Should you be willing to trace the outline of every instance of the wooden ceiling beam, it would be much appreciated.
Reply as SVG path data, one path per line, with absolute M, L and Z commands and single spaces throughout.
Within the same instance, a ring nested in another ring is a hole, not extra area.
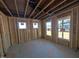
M 72 4 L 78 1 L 79 0 L 75 0 L 71 2 L 66 5 L 65 5 L 58 9 L 49 14 L 42 18 L 45 18 L 49 15 L 51 15 L 56 12 Z
M 17 4 L 17 0 L 14 0 L 15 4 L 15 7 L 17 12 L 18 18 L 19 16 L 19 12 Z
M 48 11 L 37 18 L 38 19 L 49 13 L 51 11 L 56 8 L 68 0 L 63 0 L 63 1 L 52 8 L 48 10 Z
M 11 16 L 13 16 L 11 12 L 7 6 L 4 2 L 5 1 L 1 0 L 0 1 L 8 12 Z
M 25 9 L 24 17 L 26 17 L 26 14 L 29 3 L 29 0 L 27 0 L 27 3 Z
M 35 15 L 36 16 L 32 18 L 35 18 L 41 13 L 50 5 L 56 0 L 53 0 L 49 2 L 40 12 Z
M 30 17 L 34 14 L 35 10 L 36 10 L 43 0 L 40 0 L 32 12 L 29 17 Z

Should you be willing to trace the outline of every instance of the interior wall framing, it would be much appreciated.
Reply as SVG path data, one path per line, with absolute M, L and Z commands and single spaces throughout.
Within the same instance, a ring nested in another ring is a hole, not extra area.
M 79 4 L 75 5 L 77 6 L 67 8 L 64 10 L 60 11 L 60 12 L 55 14 L 52 16 L 51 16 L 49 20 L 51 20 L 52 24 L 52 37 L 51 35 L 52 39 L 51 37 L 52 42 L 58 43 L 59 44 L 64 45 L 68 47 L 76 49 L 79 48 L 79 35 L 78 37 L 79 33 L 79 16 L 78 18 L 79 14 Z M 58 33 L 57 35 L 57 21 L 59 17 L 63 17 L 67 15 L 70 15 L 71 16 L 71 20 L 70 31 L 70 42 L 66 40 L 59 40 L 57 37 Z M 44 31 L 43 36 L 46 40 L 48 36 L 46 36 L 46 31 L 45 33 L 46 30 L 44 26 L 45 26 L 46 19 L 43 19 L 42 23 L 43 23 L 42 29 L 43 28 L 42 30 Z M 49 38 L 48 40 L 50 40 Z

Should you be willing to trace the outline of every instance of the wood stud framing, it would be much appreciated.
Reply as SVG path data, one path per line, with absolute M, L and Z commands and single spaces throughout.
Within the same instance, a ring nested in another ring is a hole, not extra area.
M 57 7 L 67 1 L 68 0 L 63 0 L 62 2 L 50 9 L 45 13 L 39 17 L 36 19 L 38 19 L 45 15 L 46 14 L 50 13 L 49 12 Z
M 44 7 L 40 12 L 35 15 L 36 16 L 32 18 L 35 18 L 41 13 L 49 6 L 56 0 L 53 0 L 51 1 L 47 4 L 48 5 Z
M 5 1 L 1 0 L 0 1 L 8 12 L 11 16 L 13 16 L 11 12 L 7 6 L 4 2 Z
M 32 12 L 29 17 L 31 17 L 34 13 L 35 11 L 43 0 L 40 0 L 35 8 Z
M 17 13 L 17 14 L 19 18 L 19 12 L 17 4 L 17 0 L 14 0 Z
M 26 14 L 29 3 L 29 0 L 27 0 L 27 3 L 25 9 L 24 17 L 26 17 Z
M 44 10 L 50 6 L 55 0 L 51 0 L 44 8 L 33 17 L 34 18 L 40 19 L 43 18 L 47 17 L 49 15 L 53 14 L 53 13 L 62 9 L 66 7 L 67 6 L 68 6 L 73 3 L 79 0 L 74 0 L 68 4 L 56 10 L 51 13 L 48 13 L 51 11 L 56 8 L 68 0 L 64 0 L 62 1 L 58 4 L 52 8 L 50 9 L 46 12 L 44 14 L 40 15 Z M 43 1 L 44 0 L 39 0 L 38 4 L 36 6 L 31 13 L 29 17 L 29 18 L 32 17 L 32 16 L 35 12 L 36 10 Z M 8 12 L 12 17 L 13 15 L 8 7 L 3 0 L 0 0 L 0 1 Z M 27 2 L 26 7 L 25 5 L 24 17 L 26 17 L 27 10 L 29 5 L 30 0 L 26 0 Z M 16 5 L 18 5 L 17 2 L 17 0 L 14 0 L 15 4 L 15 7 L 17 12 L 18 18 L 19 16 L 19 12 L 18 8 L 20 8 Z M 39 15 L 41 16 L 37 17 Z M 44 16 L 45 17 L 43 17 L 43 16 Z
M 68 6 L 77 1 L 79 0 L 75 0 L 71 2 L 64 6 L 63 6 L 60 8 L 56 10 L 49 14 L 48 14 L 42 18 L 46 18 L 47 16 L 52 14 Z

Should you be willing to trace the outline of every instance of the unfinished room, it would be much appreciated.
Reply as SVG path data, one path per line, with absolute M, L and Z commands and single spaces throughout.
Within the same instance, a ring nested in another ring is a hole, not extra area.
M 79 0 L 0 0 L 0 58 L 79 58 Z

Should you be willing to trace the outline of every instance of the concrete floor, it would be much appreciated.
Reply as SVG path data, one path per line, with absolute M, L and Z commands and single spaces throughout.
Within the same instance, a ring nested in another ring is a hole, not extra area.
M 10 58 L 8 57 L 13 58 L 78 58 L 79 56 L 79 51 L 75 52 L 74 50 L 60 45 L 52 43 L 48 41 L 44 40 L 31 40 L 33 41 L 29 41 L 23 44 L 16 45 L 8 49 L 8 52 L 6 57 L 7 57 Z

